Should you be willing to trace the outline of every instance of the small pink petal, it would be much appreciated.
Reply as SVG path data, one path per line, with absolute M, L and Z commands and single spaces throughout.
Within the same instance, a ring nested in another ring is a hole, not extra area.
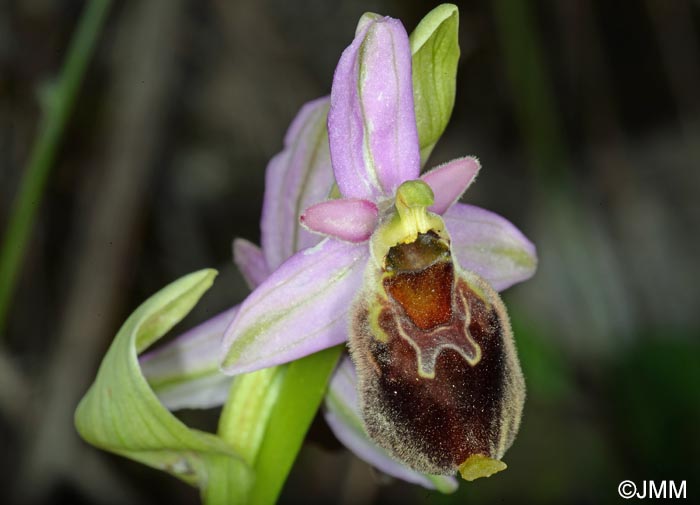
M 431 187 L 435 196 L 435 202 L 428 210 L 441 215 L 455 203 L 457 202 L 462 195 L 474 180 L 480 168 L 479 161 L 473 157 L 465 157 L 456 159 L 438 166 L 421 176 L 421 179 Z
M 372 202 L 361 199 L 342 199 L 323 202 L 309 207 L 300 217 L 301 224 L 311 231 L 341 239 L 350 242 L 362 242 L 368 239 L 375 229 L 378 218 L 378 207 Z

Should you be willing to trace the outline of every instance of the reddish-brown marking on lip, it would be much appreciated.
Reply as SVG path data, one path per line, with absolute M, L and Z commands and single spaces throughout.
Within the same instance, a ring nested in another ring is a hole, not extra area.
M 454 273 L 449 246 L 433 232 L 419 234 L 415 241 L 407 244 L 399 244 L 390 248 L 387 256 L 383 286 L 390 295 L 403 309 L 408 317 L 419 329 L 428 330 L 449 322 L 452 317 L 452 297 Z
M 439 262 L 419 271 L 397 273 L 384 279 L 384 286 L 387 291 L 404 310 L 413 323 L 422 330 L 429 330 L 439 325 L 448 323 L 452 317 L 452 299 L 453 267 L 451 263 Z

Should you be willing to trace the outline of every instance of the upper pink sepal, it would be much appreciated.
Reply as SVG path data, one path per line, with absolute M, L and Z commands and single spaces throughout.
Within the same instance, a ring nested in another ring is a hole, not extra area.
M 341 194 L 347 198 L 361 198 L 376 201 L 392 195 L 401 182 L 418 178 L 420 169 L 420 153 L 413 101 L 411 55 L 408 37 L 400 21 L 393 18 L 365 16 L 352 43 L 344 52 L 335 71 L 331 94 L 331 104 L 328 119 L 328 128 L 331 158 L 336 180 Z

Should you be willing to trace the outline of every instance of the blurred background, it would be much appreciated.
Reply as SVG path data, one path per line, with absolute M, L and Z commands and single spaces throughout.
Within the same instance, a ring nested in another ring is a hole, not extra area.
M 686 480 L 689 499 L 700 494 L 700 196 L 700 4 L 694 0 L 603 1 L 498 1 L 459 2 L 461 55 L 456 102 L 452 120 L 428 166 L 467 154 L 478 155 L 484 169 L 463 200 L 498 212 L 519 226 L 537 245 L 541 264 L 534 279 L 505 292 L 530 393 L 520 435 L 505 459 L 510 469 L 495 477 L 461 485 L 457 494 L 444 496 L 382 476 L 347 451 L 317 418 L 281 497 L 282 503 L 614 503 L 620 480 Z M 169 476 L 85 445 L 74 432 L 71 416 L 120 324 L 145 298 L 179 276 L 207 266 L 220 269 L 219 279 L 186 323 L 193 324 L 245 298 L 247 287 L 231 262 L 231 240 L 237 236 L 258 242 L 265 163 L 280 149 L 286 128 L 302 103 L 329 92 L 333 69 L 362 12 L 373 11 L 402 19 L 408 31 L 438 2 L 402 1 L 123 0 L 111 5 L 45 182 L 32 204 L 37 213 L 0 328 L 0 499 L 3 503 L 198 504 L 198 492 Z M 0 2 L 0 240 L 5 230 L 37 135 L 85 2 L 73 0 L 27 0 Z M 180 413 L 193 426 L 215 428 L 218 411 Z

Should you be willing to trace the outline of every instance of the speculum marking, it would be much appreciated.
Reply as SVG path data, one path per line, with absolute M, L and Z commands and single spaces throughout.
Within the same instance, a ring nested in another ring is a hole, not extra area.
M 387 257 L 385 272 L 383 276 L 383 286 L 389 297 L 382 310 L 391 314 L 380 318 L 380 327 L 387 335 L 396 335 L 406 340 L 416 351 L 417 373 L 422 377 L 431 378 L 435 377 L 435 362 L 440 352 L 445 349 L 453 349 L 470 365 L 474 366 L 480 360 L 481 350 L 470 334 L 468 329 L 471 317 L 468 303 L 463 295 L 455 292 L 454 267 L 448 245 L 434 233 L 420 234 L 416 241 L 409 244 L 400 244 L 391 248 Z

